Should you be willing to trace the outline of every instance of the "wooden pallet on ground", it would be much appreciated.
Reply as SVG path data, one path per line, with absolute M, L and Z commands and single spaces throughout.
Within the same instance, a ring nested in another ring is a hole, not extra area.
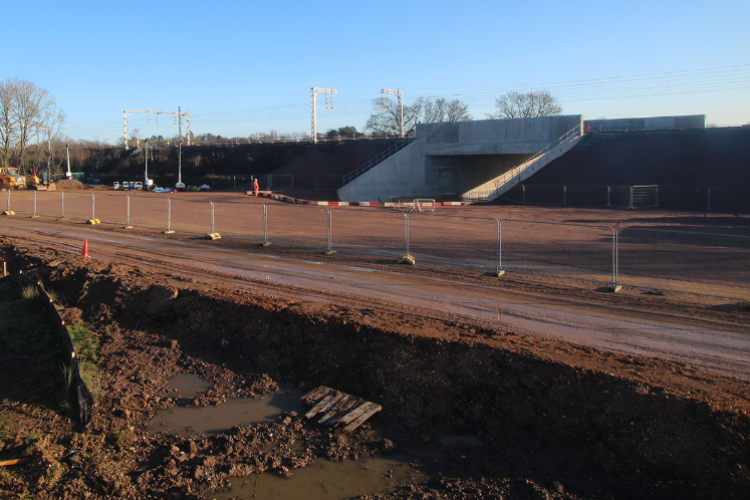
M 383 408 L 379 405 L 325 386 L 321 385 L 301 398 L 303 402 L 313 407 L 304 415 L 309 419 L 318 416 L 318 422 L 324 425 L 332 426 L 337 425 L 346 425 L 343 431 L 352 432 L 373 415 Z

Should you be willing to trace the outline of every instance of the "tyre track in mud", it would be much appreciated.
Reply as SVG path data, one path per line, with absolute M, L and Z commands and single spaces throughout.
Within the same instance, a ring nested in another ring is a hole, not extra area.
M 115 263 L 124 263 L 149 270 L 224 288 L 235 287 L 288 299 L 329 303 L 359 309 L 364 308 L 427 319 L 433 319 L 555 339 L 629 355 L 641 355 L 679 361 L 743 379 L 750 379 L 750 337 L 734 326 L 725 331 L 671 324 L 669 314 L 664 322 L 640 319 L 617 318 L 608 310 L 606 315 L 563 312 L 537 305 L 523 305 L 533 302 L 535 295 L 527 293 L 522 305 L 503 303 L 504 293 L 484 285 L 452 282 L 446 279 L 421 277 L 416 281 L 406 274 L 357 268 L 243 252 L 225 248 L 216 249 L 190 242 L 114 232 L 35 222 L 35 227 L 3 224 L 19 237 L 70 253 L 81 251 L 75 242 L 88 238 L 96 245 L 91 257 Z M 210 256 L 214 263 L 196 262 L 196 256 Z M 354 283 L 364 275 L 371 278 L 369 283 Z M 395 295 L 399 300 L 385 300 L 383 294 Z M 363 289 L 374 295 L 364 295 L 355 292 Z

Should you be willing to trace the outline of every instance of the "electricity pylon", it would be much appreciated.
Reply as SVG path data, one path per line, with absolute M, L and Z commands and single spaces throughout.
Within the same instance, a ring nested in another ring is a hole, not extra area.
M 127 124 L 129 115 L 133 113 L 147 113 L 149 120 L 151 114 L 155 114 L 158 121 L 158 115 L 162 114 L 171 115 L 175 115 L 178 119 L 178 124 L 179 138 L 182 139 L 182 117 L 185 117 L 187 129 L 187 145 L 190 146 L 191 139 L 190 130 L 190 117 L 189 112 L 181 112 L 181 107 L 179 107 L 177 112 L 158 111 L 146 110 L 123 110 L 124 124 L 124 139 L 125 149 L 128 150 L 128 128 Z
M 333 109 L 333 95 L 337 95 L 337 90 L 333 89 L 312 87 L 310 92 L 311 100 L 311 139 L 313 144 L 317 143 L 316 120 L 316 98 L 317 94 L 321 93 L 325 94 L 325 109 L 329 110 Z
M 399 127 L 400 133 L 400 137 L 403 138 L 404 136 L 404 119 L 403 96 L 403 92 L 399 90 L 396 90 L 384 88 L 381 91 L 381 98 L 383 101 L 383 108 L 386 109 L 385 102 L 386 98 L 385 95 L 394 95 L 398 97 L 398 102 L 400 113 Z

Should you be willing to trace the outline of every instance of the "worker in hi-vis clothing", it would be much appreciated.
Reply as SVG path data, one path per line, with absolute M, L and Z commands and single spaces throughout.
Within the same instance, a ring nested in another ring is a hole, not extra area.
M 256 177 L 253 181 L 253 188 L 254 196 L 256 196 L 257 198 L 259 191 L 259 184 L 257 179 Z

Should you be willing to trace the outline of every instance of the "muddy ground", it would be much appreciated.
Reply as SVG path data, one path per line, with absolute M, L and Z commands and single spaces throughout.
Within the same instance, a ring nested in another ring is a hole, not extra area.
M 66 321 L 90 323 L 101 340 L 98 358 L 102 384 L 90 433 L 78 433 L 72 411 L 53 404 L 31 403 L 0 387 L 2 436 L 0 459 L 29 458 L 29 463 L 0 468 L 0 498 L 211 498 L 211 493 L 227 487 L 227 477 L 265 472 L 287 476 L 314 460 L 407 454 L 420 480 L 405 482 L 390 498 L 428 499 L 457 498 L 746 498 L 750 482 L 750 422 L 747 383 L 663 361 L 614 355 L 591 349 L 453 321 L 279 298 L 151 273 L 131 266 L 96 261 L 4 238 L 4 249 L 11 273 L 22 270 L 40 279 L 65 307 Z M 280 384 L 292 383 L 304 392 L 322 383 L 382 404 L 384 410 L 353 434 L 319 427 L 296 414 L 287 414 L 275 422 L 234 428 L 216 436 L 187 438 L 149 432 L 147 420 L 158 411 L 179 404 L 167 381 L 177 373 L 193 373 L 208 380 L 213 388 L 194 405 L 220 404 L 230 398 L 261 396 L 274 393 Z M 480 448 L 440 445 L 440 433 L 471 434 L 486 444 Z M 726 312 L 734 323 L 741 312 Z

